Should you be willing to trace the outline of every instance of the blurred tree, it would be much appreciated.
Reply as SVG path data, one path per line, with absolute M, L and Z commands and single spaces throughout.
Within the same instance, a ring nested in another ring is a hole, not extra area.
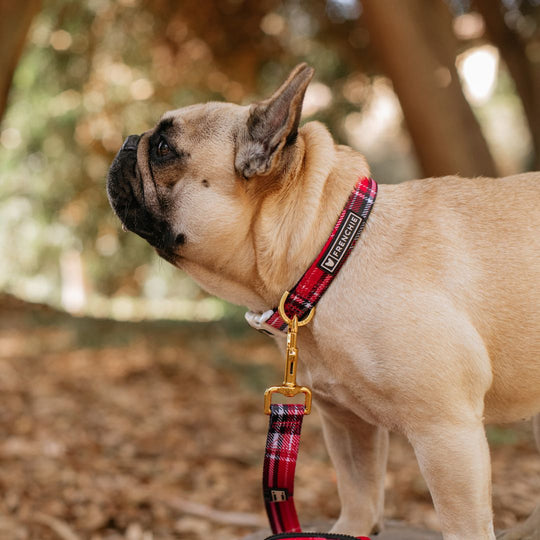
M 448 174 L 496 176 L 496 168 L 479 125 L 463 93 L 455 64 L 457 52 L 457 42 L 452 30 L 452 19 L 447 5 L 441 0 L 387 0 L 383 2 L 376 0 L 363 0 L 365 17 L 373 45 L 392 81 L 399 100 L 424 173 L 428 176 L 440 176 Z
M 28 30 L 35 15 L 39 10 L 41 2 L 40 0 L 28 0 L 22 1 L 0 0 L 0 116 L 1 119 L 5 110 L 9 91 L 14 71 L 16 67 L 22 52 Z
M 532 16 L 522 14 L 514 3 L 499 3 L 495 7 L 492 0 L 474 0 L 474 4 L 484 19 L 488 35 L 493 42 L 498 48 L 515 84 L 516 89 L 520 97 L 530 130 L 534 152 L 534 167 L 540 170 L 540 44 L 538 38 L 538 24 Z M 537 4 L 536 13 L 540 9 Z
M 523 101 L 531 132 L 538 127 L 537 90 L 532 89 L 533 72 L 538 71 L 540 14 L 537 0 L 493 0 L 490 5 L 498 6 L 496 23 L 509 26 L 511 35 L 519 34 L 519 42 L 512 45 L 492 37 L 504 58 L 515 50 L 521 99 L 517 97 L 502 65 L 491 102 L 471 107 L 464 98 L 455 64 L 487 40 L 482 22 L 472 37 L 455 36 L 456 22 L 482 18 L 470 10 L 471 0 L 362 0 L 89 0 L 47 0 L 34 18 L 26 48 L 13 78 L 10 100 L 0 131 L 0 250 L 5 256 L 0 267 L 0 287 L 41 300 L 56 302 L 69 293 L 69 283 L 85 290 L 88 298 L 136 296 L 164 300 L 173 296 L 198 300 L 203 294 L 180 273 L 151 256 L 151 249 L 135 235 L 123 235 L 103 193 L 107 167 L 126 134 L 148 130 L 165 110 L 214 99 L 244 103 L 262 98 L 278 86 L 297 62 L 306 61 L 316 68 L 316 79 L 311 86 L 305 108 L 306 119 L 324 121 L 338 142 L 350 144 L 367 155 L 376 178 L 396 182 L 421 174 L 402 123 L 406 121 L 424 174 L 492 174 L 495 168 L 476 118 L 480 119 L 490 144 L 512 146 L 512 164 L 504 164 L 506 171 L 522 170 L 527 150 L 527 129 L 517 119 Z M 0 0 L 0 43 L 7 43 L 8 35 L 23 37 L 31 17 L 38 9 L 37 0 L 18 3 Z M 2 67 L 0 82 L 10 73 L 21 45 L 16 39 L 1 51 Z M 401 102 L 403 114 L 391 88 L 392 84 Z M 454 10 L 453 20 L 446 4 Z
M 174 72 L 158 73 L 167 85 L 174 86 L 188 82 L 198 84 L 211 92 L 224 96 L 230 100 L 238 101 L 247 94 L 256 93 L 258 76 L 261 65 L 270 60 L 275 60 L 283 54 L 283 49 L 278 40 L 261 30 L 262 20 L 280 6 L 281 0 L 238 1 L 234 0 L 215 0 L 202 2 L 198 0 L 185 0 L 180 3 L 174 0 L 154 0 L 147 3 L 147 8 L 153 15 L 156 22 L 156 47 L 153 58 L 162 64 L 166 62 L 175 66 Z

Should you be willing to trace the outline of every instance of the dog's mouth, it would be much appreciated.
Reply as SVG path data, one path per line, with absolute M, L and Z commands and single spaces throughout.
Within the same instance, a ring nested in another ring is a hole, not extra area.
M 146 199 L 142 177 L 137 165 L 137 150 L 140 139 L 139 135 L 130 135 L 125 141 L 112 163 L 108 173 L 107 186 L 107 194 L 112 208 L 122 223 L 123 228 L 135 233 L 154 246 L 167 261 L 173 257 L 173 249 L 186 240 L 183 236 L 175 234 L 164 217 L 160 215 L 159 209 L 150 209 Z

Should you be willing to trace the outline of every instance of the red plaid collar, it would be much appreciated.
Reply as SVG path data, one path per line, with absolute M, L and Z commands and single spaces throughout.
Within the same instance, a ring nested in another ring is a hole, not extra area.
M 331 234 L 323 248 L 306 272 L 292 289 L 285 303 L 285 313 L 292 319 L 295 314 L 300 321 L 315 306 L 336 276 L 355 245 L 364 227 L 376 198 L 377 192 L 377 184 L 373 179 L 366 177 L 361 177 L 356 184 Z M 273 308 L 273 314 L 266 320 L 266 324 L 277 330 L 284 332 L 287 330 L 287 325 L 280 315 L 277 308 Z

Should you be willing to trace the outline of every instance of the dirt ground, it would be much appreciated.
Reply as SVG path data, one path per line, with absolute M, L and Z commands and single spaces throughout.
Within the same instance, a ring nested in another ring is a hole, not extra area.
M 261 465 L 268 418 L 261 413 L 263 388 L 281 380 L 281 357 L 270 339 L 256 333 L 241 321 L 205 324 L 169 322 L 128 323 L 72 317 L 48 308 L 26 304 L 5 295 L 0 300 L 0 539 L 125 540 L 180 539 L 189 540 L 236 540 L 265 525 L 260 489 Z M 540 498 L 540 460 L 534 449 L 530 425 L 490 428 L 494 475 L 493 494 L 497 528 L 504 528 L 527 516 Z M 317 414 L 306 417 L 297 475 L 295 496 L 302 522 L 333 519 L 338 513 L 335 477 L 325 451 Z M 437 522 L 426 487 L 407 441 L 392 435 L 387 485 L 386 516 L 429 528 L 437 528 Z

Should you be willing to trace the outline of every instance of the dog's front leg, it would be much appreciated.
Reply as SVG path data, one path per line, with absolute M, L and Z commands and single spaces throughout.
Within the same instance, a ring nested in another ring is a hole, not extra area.
M 421 426 L 413 434 L 409 433 L 409 438 L 414 448 L 423 475 L 429 487 L 440 522 L 445 540 L 493 540 L 495 537 L 492 520 L 491 499 L 490 456 L 484 429 L 480 419 L 467 419 L 462 417 Z
M 324 402 L 319 405 L 327 448 L 336 471 L 341 508 L 340 516 L 331 532 L 354 535 L 367 535 L 379 531 L 382 527 L 384 499 L 384 485 L 388 448 L 388 432 L 384 429 L 369 424 L 352 413 L 330 403 Z

